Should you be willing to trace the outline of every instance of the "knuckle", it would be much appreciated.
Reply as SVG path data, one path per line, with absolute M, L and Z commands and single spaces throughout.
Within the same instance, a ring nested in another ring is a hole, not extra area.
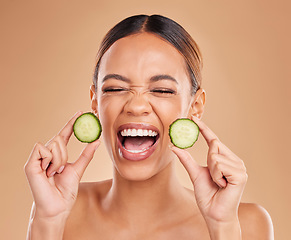
M 247 170 L 247 169 L 244 162 L 242 161 L 244 160 L 239 159 L 239 165 L 238 165 L 243 172 L 246 172 Z
M 244 174 L 241 174 L 239 178 L 239 182 L 244 183 L 246 183 L 248 178 L 248 177 L 247 173 L 242 173 Z
M 246 181 L 248 181 L 248 174 L 246 174 Z
M 53 140 L 53 141 L 49 143 L 48 148 L 51 149 L 56 149 L 58 147 L 58 143 L 57 142 Z
M 214 158 L 214 167 L 219 170 L 221 167 L 221 163 L 220 159 L 216 158 L 215 160 Z
M 87 159 L 91 157 L 91 154 L 89 154 L 85 151 L 84 150 L 81 154 L 81 157 Z
M 214 159 L 215 159 L 215 158 L 217 154 L 218 153 L 210 153 L 209 156 L 209 158 Z
M 214 140 L 213 138 L 210 142 L 211 145 L 218 145 L 219 143 L 219 141 L 216 137 Z
M 52 141 L 50 145 L 53 147 L 56 147 L 58 145 L 56 141 Z
M 31 167 L 29 163 L 30 162 L 26 162 L 26 163 L 23 168 L 24 172 L 25 172 L 26 176 L 30 175 L 31 171 Z
M 27 161 L 23 167 L 24 172 L 27 173 L 28 171 L 28 167 L 29 169 L 28 164 L 28 163 Z
M 208 156 L 207 160 L 209 165 L 216 165 L 217 161 L 218 161 L 218 157 L 216 156 L 219 154 L 215 153 L 210 153 Z
M 55 136 L 54 140 L 58 141 L 62 138 L 61 137 L 59 134 Z
M 36 142 L 33 149 L 35 150 L 39 149 L 43 146 L 41 142 Z
M 59 142 L 63 142 L 63 137 L 59 135 L 56 135 L 54 139 L 55 141 Z
M 247 169 L 245 165 L 243 164 L 242 168 L 245 173 L 247 172 Z
M 52 138 L 48 141 L 47 141 L 45 145 L 46 147 L 49 146 L 54 139 L 54 137 Z
M 248 175 L 249 174 L 245 173 L 245 178 L 244 176 L 245 182 L 248 180 Z

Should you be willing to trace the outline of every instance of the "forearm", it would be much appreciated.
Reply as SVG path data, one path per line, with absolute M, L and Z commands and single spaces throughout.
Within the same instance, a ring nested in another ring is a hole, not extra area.
M 227 223 L 216 223 L 208 224 L 208 227 L 211 239 L 214 240 L 240 240 L 242 239 L 241 230 L 240 224 L 238 220 L 235 220 L 235 221 Z
M 36 218 L 32 219 L 31 218 L 28 228 L 27 236 L 27 240 L 40 240 L 38 239 L 47 240 L 62 240 L 65 226 L 65 220 L 63 219 L 53 219 L 47 220 Z

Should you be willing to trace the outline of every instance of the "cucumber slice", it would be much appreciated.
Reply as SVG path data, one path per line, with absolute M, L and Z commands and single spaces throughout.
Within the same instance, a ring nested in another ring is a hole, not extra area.
M 193 121 L 191 119 L 185 118 L 181 118 L 176 120 L 170 125 L 169 129 L 169 133 L 171 141 L 176 147 L 183 149 L 187 148 L 192 147 L 197 140 L 198 138 L 199 132 L 199 128 L 197 124 Z
M 74 134 L 76 138 L 80 141 L 85 143 L 89 143 L 94 141 L 98 139 L 101 135 L 102 129 L 99 119 L 92 113 L 91 112 L 87 112 L 78 117 L 74 123 L 73 128 Z

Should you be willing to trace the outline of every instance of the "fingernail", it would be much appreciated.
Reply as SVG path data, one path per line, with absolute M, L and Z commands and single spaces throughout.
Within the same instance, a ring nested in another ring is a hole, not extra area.
M 57 172 L 60 173 L 64 170 L 64 166 L 61 166 L 58 170 Z
M 51 177 L 53 177 L 56 172 L 57 171 L 55 171 L 51 173 L 50 176 Z
M 44 170 L 48 170 L 47 169 L 49 165 L 49 164 L 48 162 L 44 169 Z
M 192 115 L 192 119 L 199 120 L 201 120 L 196 116 Z

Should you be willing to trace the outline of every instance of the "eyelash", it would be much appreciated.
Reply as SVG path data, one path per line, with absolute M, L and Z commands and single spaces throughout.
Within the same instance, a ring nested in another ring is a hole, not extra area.
M 118 92 L 125 91 L 128 89 L 120 88 L 107 88 L 103 90 L 104 93 L 109 92 Z
M 169 94 L 173 94 L 177 93 L 173 90 L 169 89 L 154 89 L 150 91 L 154 93 Z
M 169 94 L 175 94 L 177 93 L 173 90 L 169 89 L 152 89 L 154 90 L 150 90 L 150 92 L 154 93 Z M 119 92 L 126 91 L 129 89 L 121 88 L 106 88 L 102 91 L 105 93 L 110 92 Z

